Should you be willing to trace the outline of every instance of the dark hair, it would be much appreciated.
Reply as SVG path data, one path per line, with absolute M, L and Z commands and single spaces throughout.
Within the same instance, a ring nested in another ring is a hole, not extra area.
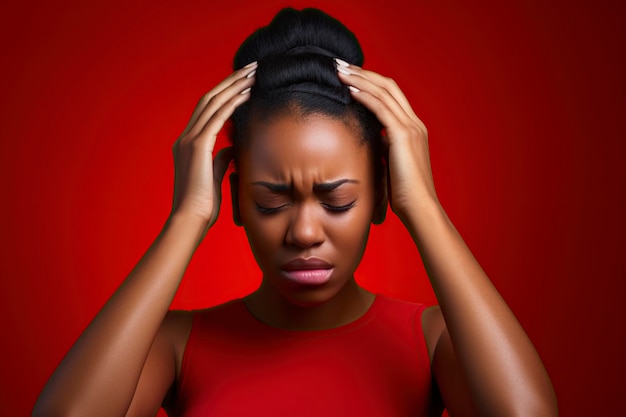
M 320 114 L 341 120 L 357 130 L 363 142 L 371 146 L 375 157 L 376 179 L 382 174 L 382 160 L 380 136 L 382 127 L 374 114 L 352 98 L 348 87 L 340 82 L 336 72 L 335 56 L 358 66 L 363 66 L 363 53 L 355 36 L 339 21 L 319 10 L 310 8 L 299 11 L 292 8 L 287 8 L 280 11 L 267 26 L 257 30 L 244 41 L 235 55 L 234 70 L 239 69 L 252 62 L 258 61 L 255 84 L 252 88 L 250 99 L 236 110 L 232 117 L 231 140 L 235 149 L 245 145 L 248 122 L 252 116 L 262 121 L 286 113 L 294 113 L 301 116 Z

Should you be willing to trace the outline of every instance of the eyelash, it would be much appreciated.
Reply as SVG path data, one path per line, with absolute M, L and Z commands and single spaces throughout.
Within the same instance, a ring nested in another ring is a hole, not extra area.
M 323 207 L 331 212 L 336 213 L 340 213 L 345 212 L 353 208 L 356 204 L 356 199 L 350 203 L 342 206 L 335 206 L 327 204 L 323 204 Z M 260 213 L 265 214 L 273 214 L 277 212 L 283 208 L 287 206 L 285 205 L 273 208 L 268 207 L 264 207 L 256 203 L 256 208 Z
M 265 214 L 271 214 L 275 213 L 285 206 L 281 206 L 274 208 L 270 208 L 261 206 L 257 204 L 256 203 L 256 208 L 260 213 Z
M 356 204 L 356 200 L 355 200 L 350 203 L 342 206 L 336 206 L 325 204 L 324 203 L 324 207 L 328 210 L 332 212 L 338 213 L 347 211 L 354 207 Z

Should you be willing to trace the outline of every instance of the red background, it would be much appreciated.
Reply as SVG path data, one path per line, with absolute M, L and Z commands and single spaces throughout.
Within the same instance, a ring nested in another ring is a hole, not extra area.
M 441 200 L 460 231 L 533 340 L 555 384 L 563 416 L 620 415 L 626 390 L 624 304 L 626 211 L 623 161 L 626 149 L 625 16 L 623 2 L 524 2 L 479 0 L 474 2 L 388 0 L 377 5 L 355 1 L 320 0 L 290 5 L 320 7 L 346 23 L 360 39 L 366 54 L 366 66 L 396 79 L 429 129 L 434 175 Z M 0 80 L 0 174 L 2 247 L 0 253 L 1 415 L 27 416 L 38 393 L 60 359 L 160 231 L 170 208 L 173 172 L 171 147 L 199 97 L 228 74 L 235 49 L 252 30 L 267 23 L 286 1 L 197 3 L 68 1 L 1 3 L 0 14 L 2 73 Z M 243 295 L 258 285 L 259 276 L 242 230 L 233 226 L 227 201 L 219 221 L 196 253 L 173 307 L 198 308 Z M 416 250 L 400 223 L 390 214 L 384 226 L 375 227 L 358 278 L 369 289 L 409 300 L 434 301 Z

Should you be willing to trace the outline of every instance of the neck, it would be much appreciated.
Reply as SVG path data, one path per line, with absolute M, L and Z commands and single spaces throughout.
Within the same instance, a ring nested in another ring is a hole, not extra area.
M 368 310 L 374 300 L 375 296 L 359 286 L 352 278 L 334 295 L 327 300 L 320 303 L 308 306 L 303 306 L 292 303 L 270 286 L 262 284 L 259 289 L 244 299 L 245 304 L 249 310 L 257 319 L 271 326 L 287 330 L 300 331 L 308 331 L 328 329 L 342 326 L 358 319 Z

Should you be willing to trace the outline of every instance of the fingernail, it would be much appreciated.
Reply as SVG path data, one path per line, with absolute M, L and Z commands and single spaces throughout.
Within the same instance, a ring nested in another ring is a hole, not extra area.
M 246 75 L 246 78 L 251 78 L 255 75 L 256 71 L 256 69 L 250 72 L 250 73 Z
M 248 64 L 245 66 L 243 67 L 245 68 L 249 68 L 257 65 L 258 63 L 258 61 L 253 61 L 255 62 L 252 62 Z
M 348 86 L 349 90 L 355 93 L 361 92 L 360 91 L 360 90 L 353 86 Z
M 251 91 L 251 87 L 249 87 L 239 93 L 242 95 L 244 95 L 250 92 Z
M 353 73 L 351 72 L 345 68 L 340 66 L 337 66 L 336 70 L 341 73 L 348 75 L 350 75 Z
M 349 63 L 339 58 L 334 58 L 336 62 L 339 66 L 345 67 L 349 67 Z

